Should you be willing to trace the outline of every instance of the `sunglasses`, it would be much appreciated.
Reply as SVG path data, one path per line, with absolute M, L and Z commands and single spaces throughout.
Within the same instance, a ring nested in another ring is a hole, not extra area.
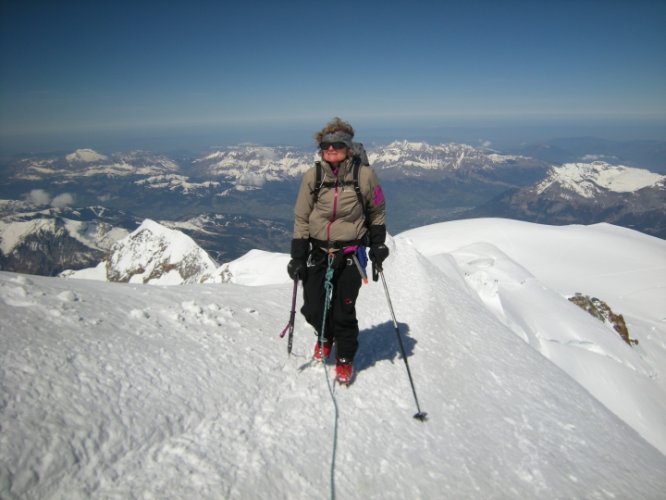
M 327 150 L 331 147 L 336 150 L 340 150 L 348 148 L 344 142 L 321 142 L 319 145 L 321 150 Z

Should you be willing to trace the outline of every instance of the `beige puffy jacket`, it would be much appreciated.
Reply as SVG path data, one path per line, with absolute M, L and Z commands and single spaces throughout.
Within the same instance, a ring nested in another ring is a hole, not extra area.
M 322 160 L 322 184 L 316 205 L 314 201 L 314 193 L 316 178 L 316 167 L 312 167 L 304 174 L 294 209 L 295 217 L 294 231 L 293 235 L 294 239 L 310 239 L 343 243 L 361 240 L 368 230 L 364 220 L 364 212 L 353 186 L 353 175 L 352 160 L 349 158 L 339 165 L 337 177 L 328 163 Z M 370 225 L 385 225 L 385 205 L 384 196 L 376 174 L 371 167 L 362 166 L 359 170 L 359 184 L 363 197 L 367 204 L 367 213 Z M 337 185 L 331 185 L 337 180 Z

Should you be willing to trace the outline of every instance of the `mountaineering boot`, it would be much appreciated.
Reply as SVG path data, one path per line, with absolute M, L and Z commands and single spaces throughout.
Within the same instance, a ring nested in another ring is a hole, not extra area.
M 349 385 L 351 382 L 353 375 L 353 371 L 352 362 L 346 359 L 342 358 L 338 358 L 336 366 L 336 379 L 340 384 Z
M 314 361 L 323 361 L 327 359 L 331 353 L 332 347 L 333 342 L 329 340 L 320 345 L 319 341 L 315 344 L 314 353 Z

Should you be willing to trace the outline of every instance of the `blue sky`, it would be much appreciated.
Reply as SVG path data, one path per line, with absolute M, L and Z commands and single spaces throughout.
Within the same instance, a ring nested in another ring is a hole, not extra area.
M 0 148 L 54 148 L 61 143 L 112 136 L 117 138 L 198 137 L 205 141 L 268 140 L 291 143 L 309 141 L 312 131 L 333 116 L 341 116 L 368 133 L 418 135 L 419 130 L 493 129 L 522 126 L 525 131 L 539 127 L 557 132 L 624 130 L 628 139 L 666 129 L 666 1 L 631 0 L 493 1 L 364 1 L 350 2 L 278 1 L 98 2 L 1 0 Z

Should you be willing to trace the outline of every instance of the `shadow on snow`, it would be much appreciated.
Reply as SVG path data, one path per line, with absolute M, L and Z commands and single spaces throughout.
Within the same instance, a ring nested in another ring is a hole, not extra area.
M 379 325 L 376 325 L 369 329 L 362 330 L 359 335 L 359 348 L 355 357 L 354 366 L 357 373 L 369 368 L 381 361 L 387 360 L 393 362 L 397 359 L 401 359 L 401 352 L 399 343 L 393 322 L 386 322 Z M 401 323 L 398 324 L 403 346 L 407 357 L 412 355 L 417 341 L 409 336 L 409 328 L 407 324 Z

